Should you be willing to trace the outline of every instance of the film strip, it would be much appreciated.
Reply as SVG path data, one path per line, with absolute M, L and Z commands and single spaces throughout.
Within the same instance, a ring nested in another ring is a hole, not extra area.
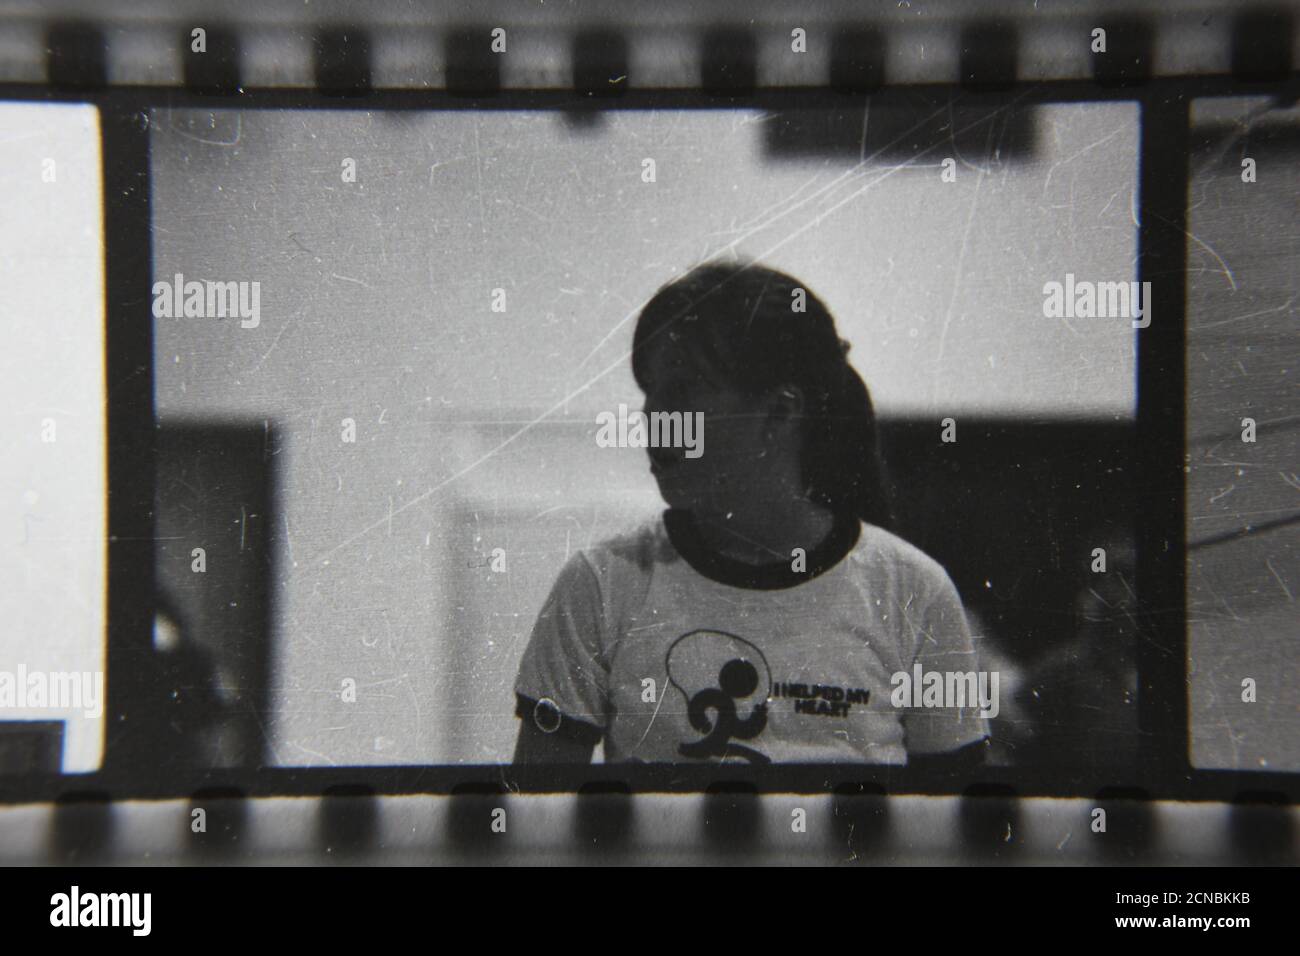
M 210 17 L 165 5 L 105 14 L 89 4 L 35 20 L 7 15 L 0 50 L 0 91 L 7 100 L 95 103 L 103 122 L 109 328 L 110 530 L 108 713 L 118 727 L 146 721 L 147 678 L 132 672 L 151 622 L 152 594 L 131 576 L 153 562 L 153 456 L 139 410 L 152 407 L 151 333 L 125 320 L 140 311 L 139 289 L 153 282 L 152 263 L 121 251 L 150 248 L 149 144 L 137 118 L 152 108 L 196 109 L 557 110 L 575 115 L 666 106 L 794 109 L 830 94 L 855 106 L 866 97 L 921 95 L 929 104 L 957 94 L 980 102 L 1135 102 L 1141 106 L 1139 271 L 1168 310 L 1187 313 L 1189 157 L 1194 145 L 1189 100 L 1247 98 L 1285 110 L 1296 103 L 1297 13 L 1278 4 L 1228 14 L 1194 5 L 986 16 L 978 5 L 952 3 L 913 19 L 904 5 L 865 20 L 852 4 L 830 5 L 803 19 L 763 4 L 739 27 L 680 10 L 642 22 L 615 4 L 563 25 L 540 13 L 525 22 L 480 5 L 405 20 L 379 6 L 303 14 L 287 5 Z M 1240 515 L 1215 536 L 1171 542 L 1160 557 L 1139 558 L 1137 579 L 1143 598 L 1141 766 L 1120 780 L 1054 767 L 981 770 L 974 779 L 902 768 L 866 770 L 824 765 L 740 771 L 719 766 L 514 768 L 489 766 L 157 768 L 156 739 L 109 732 L 102 769 L 91 774 L 0 776 L 0 843 L 9 862 L 196 861 L 345 858 L 358 862 L 507 860 L 587 859 L 851 862 L 1294 862 L 1299 848 L 1294 772 L 1194 769 L 1188 761 L 1187 623 L 1202 610 L 1189 595 L 1185 559 L 1218 543 L 1240 541 L 1264 526 Z M 1167 476 L 1198 449 L 1183 401 L 1188 372 L 1170 357 L 1187 353 L 1186 328 L 1157 325 L 1138 357 L 1138 427 L 1150 473 Z M 1148 485 L 1139 491 L 1139 552 L 1173 528 L 1187 528 L 1184 493 Z M 1295 421 L 1289 412 L 1266 421 L 1285 434 Z
M 1052 13 L 1031 8 L 990 12 L 983 4 L 952 0 L 915 9 L 907 4 L 864 11 L 852 2 L 826 3 L 794 15 L 780 2 L 750 4 L 741 18 L 679 2 L 640 12 L 617 3 L 593 4 L 564 18 L 538 10 L 523 20 L 510 4 L 445 4 L 429 11 L 396 11 L 382 4 L 326 4 L 307 13 L 293 3 L 261 4 L 256 12 L 235 3 L 215 14 L 207 5 L 135 4 L 115 10 L 91 3 L 65 3 L 39 18 L 9 16 L 0 64 L 0 82 L 88 88 L 146 86 L 230 93 L 240 89 L 289 88 L 358 96 L 373 90 L 449 90 L 473 96 L 500 90 L 562 90 L 613 98 L 630 89 L 700 89 L 736 95 L 762 88 L 832 87 L 849 91 L 931 83 L 983 86 L 1075 80 L 1103 83 L 1138 83 L 1160 77 L 1228 75 L 1255 80 L 1282 80 L 1291 73 L 1297 51 L 1293 8 L 1281 3 L 1226 11 L 1211 3 L 1082 5 Z
M 223 791 L 198 792 L 188 801 L 113 802 L 83 794 L 55 804 L 10 806 L 0 816 L 7 865 L 323 863 L 380 864 L 644 864 L 967 865 L 1287 865 L 1293 862 L 1297 820 L 1294 805 L 1251 802 L 1229 804 L 1134 800 L 1103 795 L 1096 799 L 925 797 L 856 793 L 762 796 L 735 790 L 686 795 L 615 793 L 593 788 L 574 796 L 467 793 L 449 797 L 378 797 L 361 787 L 341 788 L 325 797 L 249 799 Z

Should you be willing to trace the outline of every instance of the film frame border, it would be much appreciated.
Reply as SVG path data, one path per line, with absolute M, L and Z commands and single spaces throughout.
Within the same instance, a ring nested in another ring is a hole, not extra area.
M 1144 639 L 1139 648 L 1143 769 L 1133 780 L 1107 781 L 1056 766 L 982 769 L 973 782 L 881 766 L 786 764 L 767 768 L 667 765 L 598 765 L 520 768 L 477 765 L 231 768 L 159 778 L 146 742 L 123 732 L 145 698 L 141 669 L 130 666 L 149 647 L 153 585 L 152 323 L 142 292 L 152 281 L 148 110 L 159 106 L 222 109 L 512 110 L 761 109 L 833 102 L 842 105 L 880 90 L 870 69 L 834 73 L 829 87 L 758 89 L 753 82 L 752 59 L 743 53 L 694 89 L 624 90 L 593 104 L 590 78 L 602 71 L 590 63 L 576 70 L 573 90 L 503 90 L 472 56 L 456 84 L 445 90 L 371 89 L 363 44 L 329 54 L 327 41 L 318 41 L 318 88 L 241 90 L 228 63 L 216 77 L 186 72 L 187 87 L 108 87 L 88 33 L 78 27 L 69 33 L 77 58 L 51 52 L 49 85 L 0 84 L 0 99 L 91 103 L 101 111 L 104 176 L 109 454 L 108 719 L 103 766 L 91 774 L 0 779 L 0 804 L 44 800 L 175 798 L 203 792 L 250 796 L 542 793 L 830 793 L 987 796 L 996 798 L 1108 796 L 1128 800 L 1170 799 L 1280 804 L 1300 803 L 1300 773 L 1194 769 L 1189 763 L 1187 674 L 1185 496 L 1182 474 L 1185 434 L 1186 335 L 1183 323 L 1154 324 L 1138 342 L 1138 589 Z M 915 89 L 931 96 L 997 101 L 1018 95 L 1023 104 L 1115 100 L 1139 104 L 1139 281 L 1150 280 L 1158 298 L 1185 314 L 1187 169 L 1190 101 L 1201 96 L 1265 95 L 1293 103 L 1300 95 L 1300 76 L 1274 65 L 1245 62 L 1234 76 L 1152 78 L 1145 70 L 1111 73 L 1099 69 L 1093 79 L 1019 83 L 1007 68 L 1005 47 L 964 74 L 962 83 L 886 87 L 893 92 Z M 1169 548 L 1158 560 L 1155 541 Z

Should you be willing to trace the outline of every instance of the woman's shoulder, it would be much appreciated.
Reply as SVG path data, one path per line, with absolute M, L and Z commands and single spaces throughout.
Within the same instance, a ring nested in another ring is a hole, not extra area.
M 851 560 L 865 568 L 874 580 L 882 579 L 893 581 L 910 593 L 928 597 L 941 590 L 953 587 L 948 573 L 940 563 L 924 551 L 905 539 L 881 527 L 863 522 L 858 542 L 851 554 Z
M 639 576 L 649 575 L 655 564 L 671 559 L 671 548 L 661 514 L 635 522 L 581 548 L 570 560 L 581 560 L 594 572 L 598 580 L 603 582 L 628 575 Z
M 570 602 L 599 607 L 608 633 L 621 633 L 621 625 L 643 605 L 650 590 L 656 562 L 670 560 L 667 550 L 667 535 L 660 518 L 648 518 L 606 537 L 583 546 L 568 556 L 555 587 Z

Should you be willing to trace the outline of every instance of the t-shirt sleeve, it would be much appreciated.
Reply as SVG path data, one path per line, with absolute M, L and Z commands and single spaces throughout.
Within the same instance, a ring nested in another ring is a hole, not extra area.
M 917 620 L 918 647 L 908 676 L 914 676 L 919 663 L 922 675 L 933 673 L 943 675 L 945 691 L 959 683 L 965 706 L 955 706 L 960 698 L 943 700 L 945 707 L 912 706 L 902 715 L 908 754 L 935 754 L 953 751 L 989 736 L 988 720 L 982 714 L 980 694 L 995 702 L 997 686 L 991 674 L 981 681 L 978 660 L 964 609 L 956 588 L 946 574 L 941 574 L 941 580 Z M 923 687 L 913 687 L 914 705 L 922 704 Z M 985 712 L 996 713 L 996 704 Z
M 603 652 L 603 601 L 596 573 L 584 555 L 576 554 L 563 567 L 535 623 L 519 669 L 515 687 L 518 717 L 535 720 L 541 729 L 596 741 L 603 735 L 608 715 L 609 668 Z

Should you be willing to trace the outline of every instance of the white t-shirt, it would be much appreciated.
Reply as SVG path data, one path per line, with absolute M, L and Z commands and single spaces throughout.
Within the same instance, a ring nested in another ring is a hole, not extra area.
M 908 754 L 949 752 L 989 735 L 976 701 L 963 708 L 894 707 L 890 677 L 899 672 L 974 672 L 978 664 L 960 599 L 946 572 L 933 559 L 895 535 L 869 524 L 840 525 L 840 547 L 819 567 L 811 554 L 806 572 L 740 583 L 734 562 L 708 563 L 680 524 L 659 516 L 634 531 L 578 552 L 565 564 L 536 623 L 517 678 L 518 714 L 547 730 L 604 739 L 605 760 L 680 763 L 697 761 L 906 763 Z

